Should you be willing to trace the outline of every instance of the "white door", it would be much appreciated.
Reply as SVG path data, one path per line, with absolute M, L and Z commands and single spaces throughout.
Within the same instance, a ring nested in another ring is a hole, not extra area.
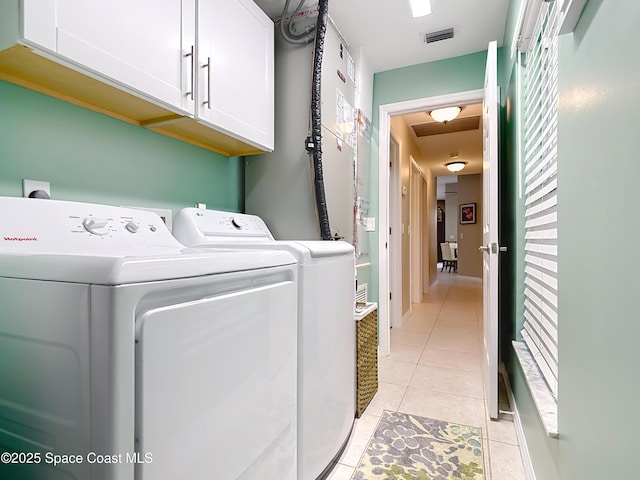
M 188 94 L 192 80 L 192 57 L 188 56 L 195 45 L 195 0 L 111 0 L 107 2 L 79 0 L 56 0 L 55 18 L 49 18 L 46 22 L 54 22 L 57 36 L 57 53 L 70 60 L 97 73 L 113 83 L 123 85 L 180 110 L 193 113 L 193 99 Z
M 271 151 L 274 145 L 274 25 L 270 18 L 251 0 L 198 0 L 198 59 L 199 81 L 198 118 L 215 126 L 226 133 Z
M 136 477 L 143 480 L 194 479 L 237 479 L 256 480 L 273 479 L 294 480 L 296 475 L 296 395 L 297 289 L 292 281 L 285 281 L 147 310 L 136 319 L 136 440 L 139 455 L 152 454 L 151 462 L 137 465 Z M 229 275 L 225 280 L 240 289 L 247 283 Z M 270 278 L 256 274 L 255 283 L 267 283 Z
M 498 255 L 499 251 L 498 240 L 498 108 L 497 61 L 497 42 L 489 42 L 485 79 L 485 97 L 483 103 L 483 244 L 480 248 L 483 252 L 483 287 L 484 369 L 486 394 L 490 417 L 494 419 L 498 418 Z

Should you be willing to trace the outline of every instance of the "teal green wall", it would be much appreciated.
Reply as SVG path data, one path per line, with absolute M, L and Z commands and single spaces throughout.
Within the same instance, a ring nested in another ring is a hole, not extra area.
M 626 212 L 637 198 L 640 164 L 637 160 L 635 112 L 640 106 L 640 64 L 637 60 L 637 33 L 640 27 L 640 4 L 635 0 L 589 0 L 574 33 L 560 37 L 559 51 L 558 208 L 559 260 L 559 440 L 546 438 L 519 366 L 512 354 L 508 359 L 510 379 L 537 479 L 547 480 L 592 480 L 639 477 L 635 461 L 635 437 L 640 425 L 637 405 L 640 394 L 640 376 L 637 372 L 637 352 L 640 335 L 640 305 L 638 301 L 635 274 L 638 262 L 629 247 L 640 232 L 640 225 Z M 515 262 L 511 327 L 516 331 L 521 327 L 521 279 L 516 272 L 522 269 L 523 259 L 518 257 Z M 517 195 L 517 170 L 512 172 L 512 197 L 517 219 L 524 206 Z M 523 242 L 521 221 L 515 220 L 513 237 L 516 248 L 520 249 Z M 508 91 L 515 91 L 513 77 Z M 508 136 L 516 132 L 509 126 Z
M 370 214 L 378 218 L 378 174 L 379 164 L 378 160 L 379 150 L 378 138 L 379 134 L 379 106 L 404 101 L 474 90 L 484 88 L 484 81 L 486 57 L 485 51 L 459 57 L 376 73 L 374 77 L 373 110 L 371 152 L 371 173 L 370 177 L 371 189 Z M 378 301 L 379 274 L 378 261 L 379 244 L 378 239 L 378 232 L 370 233 L 371 281 L 369 287 L 369 295 L 373 301 Z
M 563 479 L 639 478 L 636 442 L 640 424 L 638 409 L 640 382 L 638 354 L 640 337 L 640 308 L 637 273 L 640 263 L 634 252 L 640 232 L 640 223 L 635 220 L 633 207 L 639 198 L 640 162 L 638 158 L 638 136 L 637 113 L 640 106 L 640 63 L 638 59 L 638 33 L 640 29 L 640 3 L 636 0 L 590 0 L 573 35 L 561 39 L 559 54 L 559 158 L 558 173 L 559 293 L 559 398 L 560 459 Z
M 422 98 L 454 93 L 483 88 L 486 57 L 486 50 L 468 55 L 376 73 L 374 77 L 373 118 L 374 124 L 378 125 L 378 107 L 381 105 Z
M 239 206 L 239 159 L 226 157 L 76 106 L 0 80 L 0 196 L 22 196 L 22 178 L 51 182 L 52 197 L 62 200 L 72 200 L 121 205 L 131 205 L 173 209 L 175 214 L 178 209 L 201 202 L 209 207 L 237 211 Z

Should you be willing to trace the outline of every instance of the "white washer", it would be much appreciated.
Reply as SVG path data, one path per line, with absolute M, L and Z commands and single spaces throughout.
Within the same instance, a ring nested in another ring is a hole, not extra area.
M 178 244 L 156 214 L 133 209 L 70 202 L 0 197 L 0 416 L 0 450 L 13 452 L 22 465 L 0 463 L 0 478 L 101 480 L 250 479 L 296 479 L 297 269 L 293 255 L 282 251 L 192 250 Z M 79 455 L 74 463 L 52 464 L 53 455 Z
M 195 247 L 231 248 L 240 249 L 257 248 L 286 249 L 297 258 L 299 271 L 298 323 L 298 480 L 313 480 L 327 474 L 349 439 L 355 416 L 355 328 L 353 319 L 355 280 L 354 249 L 350 244 L 340 241 L 275 241 L 265 223 L 257 216 L 191 208 L 180 210 L 174 219 L 173 234 L 181 243 Z

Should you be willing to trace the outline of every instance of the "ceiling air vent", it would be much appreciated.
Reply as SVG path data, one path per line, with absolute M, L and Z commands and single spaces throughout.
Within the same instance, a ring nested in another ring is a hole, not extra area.
M 422 44 L 429 44 L 440 41 L 453 38 L 454 36 L 454 31 L 452 27 L 448 29 L 426 33 L 421 34 Z

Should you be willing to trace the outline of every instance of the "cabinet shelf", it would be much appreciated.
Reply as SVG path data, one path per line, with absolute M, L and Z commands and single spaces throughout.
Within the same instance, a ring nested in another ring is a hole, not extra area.
M 201 124 L 191 117 L 182 116 L 167 108 L 111 85 L 37 53 L 27 46 L 17 44 L 0 52 L 0 79 L 10 82 L 53 97 L 177 139 L 227 156 L 237 156 L 250 155 L 265 152 L 260 148 Z

